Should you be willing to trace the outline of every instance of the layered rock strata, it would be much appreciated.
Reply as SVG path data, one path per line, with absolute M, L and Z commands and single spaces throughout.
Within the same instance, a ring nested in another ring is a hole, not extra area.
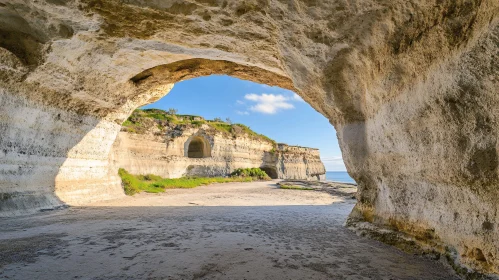
M 228 176 L 237 168 L 263 168 L 272 179 L 292 179 L 321 180 L 325 179 L 325 169 L 318 149 L 277 144 L 265 138 L 259 137 L 254 137 L 243 132 L 229 134 L 218 131 L 206 123 L 196 127 L 189 125 L 183 125 L 163 126 L 151 120 L 148 124 L 143 118 L 140 124 L 143 129 L 140 133 L 133 133 L 133 128 L 124 128 L 118 135 L 112 149 L 111 158 L 115 168 L 123 168 L 134 174 L 153 174 L 168 178 L 177 178 L 185 176 Z M 195 149 L 194 141 L 199 141 L 202 151 L 198 154 L 190 154 L 191 150 Z
M 134 109 L 167 94 L 174 82 L 203 75 L 225 74 L 294 90 L 335 125 L 347 169 L 359 185 L 359 200 L 350 222 L 365 221 L 416 236 L 420 242 L 433 242 L 455 252 L 462 264 L 484 272 L 499 273 L 498 185 L 499 85 L 499 2 L 495 0 L 413 0 L 305 1 L 249 0 L 245 1 L 205 0 L 150 1 L 84 0 L 0 1 L 0 214 L 9 215 L 70 203 L 74 205 L 123 195 L 110 161 L 111 148 L 123 122 Z

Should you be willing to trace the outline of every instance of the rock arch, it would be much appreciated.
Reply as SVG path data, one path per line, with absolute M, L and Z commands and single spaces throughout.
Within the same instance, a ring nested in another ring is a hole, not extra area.
M 152 102 L 168 93 L 175 82 L 196 76 L 221 73 L 292 89 L 335 125 L 347 170 L 359 184 L 358 204 L 351 215 L 350 224 L 365 222 L 402 231 L 436 248 L 454 248 L 464 264 L 483 271 L 499 273 L 498 158 L 499 119 L 498 74 L 499 2 L 495 0 L 471 1 L 442 0 L 344 1 L 221 1 L 135 1 L 45 1 L 0 0 L 0 35 L 7 39 L 0 44 L 0 215 L 10 215 L 68 204 L 75 205 L 118 197 L 122 192 L 109 152 L 121 124 L 135 107 Z
M 184 153 L 186 157 L 193 158 L 204 158 L 211 157 L 211 147 L 210 143 L 205 137 L 197 135 L 194 135 L 189 138 L 185 143 L 184 148 Z

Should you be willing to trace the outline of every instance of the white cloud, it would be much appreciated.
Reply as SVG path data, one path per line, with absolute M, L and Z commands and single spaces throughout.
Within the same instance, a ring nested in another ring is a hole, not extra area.
M 246 94 L 244 99 L 255 102 L 257 104 L 248 108 L 252 111 L 268 114 L 274 114 L 281 110 L 293 109 L 294 105 L 289 102 L 289 98 L 283 95 L 269 94 L 264 93 L 260 95 L 256 94 Z
M 246 103 L 244 101 L 238 100 L 236 102 L 237 105 L 243 105 Z
M 236 111 L 237 114 L 242 115 L 249 115 L 249 112 L 245 111 L 238 111 L 240 110 Z

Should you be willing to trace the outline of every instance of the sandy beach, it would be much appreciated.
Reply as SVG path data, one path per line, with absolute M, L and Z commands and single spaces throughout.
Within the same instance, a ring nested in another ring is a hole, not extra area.
M 320 191 L 280 189 L 272 182 L 218 184 L 191 189 L 173 189 L 161 194 L 144 194 L 82 207 L 46 212 L 24 217 L 0 219 L 0 279 L 7 279 L 458 279 L 450 268 L 438 262 L 407 254 L 387 245 L 361 237 L 342 226 L 355 202 L 348 187 L 343 189 L 345 195 Z

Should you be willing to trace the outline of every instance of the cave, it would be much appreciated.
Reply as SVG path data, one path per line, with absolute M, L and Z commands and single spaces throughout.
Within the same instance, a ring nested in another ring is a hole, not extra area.
M 94 1 L 21 1 L 0 1 L 1 22 L 14 21 L 21 23 L 0 32 L 5 41 L 0 44 L 0 124 L 3 132 L 0 141 L 0 216 L 12 216 L 69 205 L 84 205 L 97 201 L 110 200 L 125 194 L 109 153 L 122 124 L 134 109 L 153 102 L 166 95 L 176 82 L 207 75 L 224 74 L 268 85 L 292 90 L 328 119 L 335 128 L 347 170 L 359 185 L 358 201 L 347 223 L 350 227 L 364 223 L 377 227 L 394 229 L 436 248 L 449 248 L 459 256 L 460 263 L 480 272 L 499 273 L 499 231 L 498 222 L 499 175 L 497 166 L 499 131 L 499 1 L 418 0 L 414 1 L 298 1 L 288 4 L 281 1 L 176 1 L 175 5 L 153 1 L 102 1 Z
M 278 176 L 277 171 L 275 167 L 260 167 L 260 169 L 264 171 L 271 179 L 278 179 Z
M 187 157 L 192 158 L 203 158 L 210 157 L 211 155 L 209 142 L 204 138 L 199 136 L 195 136 L 190 139 L 186 142 L 187 148 Z

